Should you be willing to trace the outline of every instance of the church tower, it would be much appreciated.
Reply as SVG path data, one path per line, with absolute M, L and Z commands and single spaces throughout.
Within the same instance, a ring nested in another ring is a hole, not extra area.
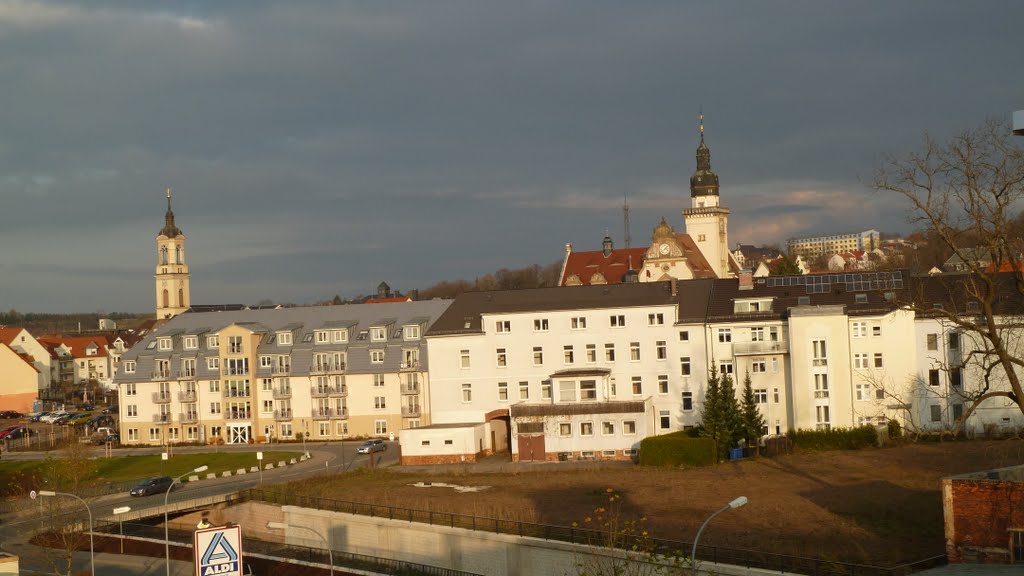
M 691 207 L 682 210 L 687 234 L 692 238 L 717 276 L 723 278 L 731 276 L 730 263 L 731 256 L 728 245 L 727 225 L 729 210 L 720 206 L 719 187 L 719 179 L 711 167 L 709 149 L 704 141 L 703 115 L 700 114 L 700 143 L 696 152 L 697 167 L 690 179 Z
M 156 238 L 158 256 L 155 273 L 156 313 L 157 319 L 167 319 L 184 312 L 190 307 L 189 271 L 185 259 L 185 235 L 175 224 L 173 212 L 171 208 L 171 190 L 169 187 L 166 191 L 167 209 L 165 216 L 165 224 Z

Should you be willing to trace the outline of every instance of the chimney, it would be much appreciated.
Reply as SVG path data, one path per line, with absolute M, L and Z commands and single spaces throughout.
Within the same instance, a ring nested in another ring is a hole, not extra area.
M 743 269 L 738 272 L 738 280 L 739 290 L 753 290 L 753 272 L 749 269 Z
M 671 282 L 671 296 L 674 297 L 678 296 L 678 286 L 677 279 L 672 277 Z

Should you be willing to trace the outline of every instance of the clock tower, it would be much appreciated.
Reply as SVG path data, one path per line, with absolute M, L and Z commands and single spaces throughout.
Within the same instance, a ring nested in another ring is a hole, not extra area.
M 691 237 L 718 278 L 723 278 L 731 276 L 730 264 L 731 254 L 728 248 L 727 226 L 729 210 L 720 206 L 719 187 L 719 176 L 711 169 L 709 149 L 704 141 L 703 114 L 700 118 L 700 143 L 696 152 L 697 167 L 690 179 L 691 199 L 691 207 L 682 210 L 687 234 Z
M 156 237 L 157 249 L 157 260 L 155 272 L 156 319 L 167 319 L 184 312 L 190 307 L 189 271 L 185 259 L 185 235 L 175 224 L 173 212 L 171 208 L 171 188 L 166 189 L 167 209 L 165 216 L 165 224 Z

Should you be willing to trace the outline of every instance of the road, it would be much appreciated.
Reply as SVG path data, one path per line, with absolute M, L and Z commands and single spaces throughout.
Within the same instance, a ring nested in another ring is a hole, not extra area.
M 305 446 L 311 457 L 307 461 L 263 472 L 263 485 L 278 484 L 321 474 L 337 473 L 368 465 L 369 456 L 355 454 L 359 441 L 327 443 L 309 443 Z M 19 556 L 21 574 L 53 573 L 52 557 L 55 551 L 30 545 L 27 540 L 31 533 L 26 527 L 37 528 L 38 516 L 32 514 L 25 516 L 0 518 L 0 550 Z M 177 502 L 208 496 L 226 494 L 257 486 L 261 480 L 258 473 L 187 483 L 171 492 L 168 502 Z M 96 559 L 96 573 L 113 576 L 133 576 L 165 573 L 164 561 L 156 562 L 152 559 L 128 557 L 112 554 L 97 554 Z M 129 505 L 136 510 L 155 508 L 162 510 L 164 497 L 157 495 L 139 498 L 123 494 L 115 494 L 86 499 L 95 519 L 111 517 L 113 509 Z M 302 444 L 253 445 L 204 447 L 175 447 L 172 453 L 201 453 L 215 451 L 255 452 L 269 450 L 302 450 Z M 388 443 L 388 450 L 374 454 L 380 461 L 381 466 L 394 465 L 398 460 L 398 443 Z M 162 453 L 163 448 L 127 448 L 115 450 L 113 456 Z M 46 452 L 4 453 L 4 460 L 28 460 L 46 458 Z M 89 552 L 75 554 L 75 565 L 77 570 L 88 570 Z M 183 575 L 191 572 L 191 563 L 175 562 L 171 573 Z

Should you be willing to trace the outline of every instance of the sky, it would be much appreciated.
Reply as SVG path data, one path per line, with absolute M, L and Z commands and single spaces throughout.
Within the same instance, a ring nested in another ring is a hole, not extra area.
M 561 259 L 567 242 L 577 250 L 599 249 L 606 231 L 620 247 L 624 238 L 622 203 L 628 198 L 633 246 L 645 245 L 662 217 L 683 232 L 681 210 L 690 205 L 688 176 L 694 171 L 700 110 L 724 206 L 731 208 L 729 243 L 782 243 L 792 235 L 872 229 L 909 233 L 906 205 L 866 186 L 883 154 L 919 150 L 926 131 L 939 139 L 1024 108 L 1024 1 L 883 1 L 875 2 L 483 1 L 122 1 L 66 2 L 0 0 L 0 309 L 33 312 L 150 311 L 154 306 L 155 236 L 163 225 L 166 187 L 172 187 L 175 220 L 186 235 L 193 304 L 314 301 L 373 293 L 381 280 L 401 291 Z

